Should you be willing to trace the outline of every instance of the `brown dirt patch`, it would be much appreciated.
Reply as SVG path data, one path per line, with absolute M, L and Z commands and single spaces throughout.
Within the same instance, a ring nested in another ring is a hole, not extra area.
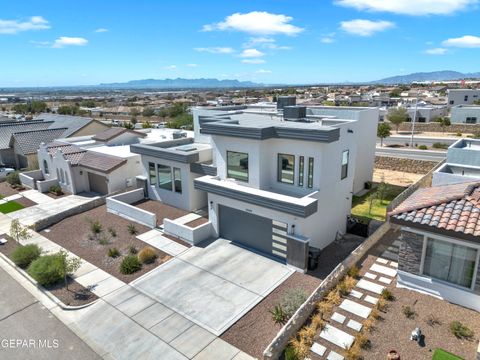
M 65 197 L 71 195 L 70 193 L 64 192 L 60 195 L 54 194 L 56 193 L 48 192 L 44 194 L 54 199 L 57 199 Z
M 262 358 L 264 350 L 277 334 L 283 325 L 276 324 L 273 320 L 270 312 L 281 300 L 286 291 L 292 289 L 303 288 L 308 297 L 319 284 L 321 280 L 314 277 L 296 272 L 292 275 L 264 299 L 252 309 L 224 333 L 221 338 L 245 352 L 257 358 Z
M 201 217 L 197 219 L 187 223 L 185 225 L 191 228 L 194 228 L 203 224 L 207 223 L 209 220 L 207 219 L 209 218 Z
M 133 205 L 139 208 L 156 214 L 157 220 L 157 226 L 163 224 L 163 220 L 166 218 L 173 220 L 188 214 L 190 213 L 180 209 L 163 203 L 159 201 L 147 200 L 132 204 Z
M 409 186 L 421 179 L 425 175 L 421 174 L 407 173 L 402 171 L 398 171 L 382 169 L 375 168 L 373 175 L 373 181 L 378 183 L 383 181 L 388 184 L 396 185 L 401 186 Z
M 5 197 L 17 194 L 20 192 L 26 190 L 24 189 L 20 190 L 12 188 L 7 182 L 3 181 L 4 182 L 0 182 L 0 195 L 4 197 Z
M 107 212 L 105 204 L 86 212 L 67 218 L 52 226 L 49 232 L 43 231 L 40 233 L 44 236 L 67 249 L 76 255 L 88 261 L 103 270 L 123 281 L 128 283 L 134 280 L 168 260 L 171 256 L 157 249 L 158 257 L 154 263 L 150 264 L 144 264 L 141 270 L 133 274 L 127 275 L 120 273 L 119 268 L 121 262 L 124 256 L 128 255 L 130 247 L 135 247 L 138 251 L 147 246 L 147 244 L 139 240 L 133 235 L 129 234 L 127 226 L 133 222 Z M 102 226 L 103 231 L 96 239 L 92 237 L 89 219 L 98 220 Z M 108 250 L 113 247 L 117 248 L 121 255 L 116 258 L 112 258 L 107 255 Z M 139 235 L 151 229 L 140 224 L 134 223 Z M 103 238 L 108 241 L 108 244 L 102 245 L 99 240 Z M 116 236 L 110 234 L 109 229 L 114 229 Z
M 37 204 L 31 200 L 24 197 L 22 197 L 14 201 L 20 204 L 25 208 L 33 206 Z

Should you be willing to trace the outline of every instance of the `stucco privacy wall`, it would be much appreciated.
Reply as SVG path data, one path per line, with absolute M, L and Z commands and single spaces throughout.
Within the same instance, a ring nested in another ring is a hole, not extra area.
M 268 345 L 263 354 L 264 360 L 278 359 L 290 340 L 298 331 L 316 308 L 316 305 L 328 291 L 338 284 L 341 278 L 345 275 L 349 268 L 356 264 L 385 234 L 392 226 L 387 222 L 382 225 L 368 238 L 360 245 L 343 261 L 337 265 L 337 266 L 314 291 L 282 328 L 272 342 Z
M 43 179 L 43 175 L 41 170 L 33 170 L 35 171 L 30 171 L 22 173 L 19 174 L 20 182 L 24 185 L 33 189 L 36 189 L 36 182 L 39 180 Z
M 116 215 L 135 221 L 151 228 L 155 228 L 157 219 L 155 214 L 136 207 L 129 204 L 131 204 L 140 201 L 144 199 L 144 189 L 137 189 L 109 197 L 106 200 L 107 211 Z
M 200 225 L 194 228 L 190 228 L 189 226 L 175 222 L 176 221 L 165 218 L 163 223 L 164 225 L 164 232 L 169 235 L 177 237 L 194 245 L 195 245 L 214 236 L 214 232 L 213 227 L 211 221 Z

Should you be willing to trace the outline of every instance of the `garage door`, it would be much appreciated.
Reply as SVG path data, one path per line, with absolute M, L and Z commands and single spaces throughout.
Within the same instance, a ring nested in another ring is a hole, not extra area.
M 219 205 L 219 233 L 220 237 L 227 239 L 246 247 L 276 258 L 283 260 L 286 258 L 286 240 L 284 236 L 286 233 L 286 224 L 279 223 L 270 219 L 228 207 Z
M 106 179 L 106 178 L 107 177 L 92 173 L 88 173 L 88 177 L 90 189 L 90 191 L 98 193 L 102 195 L 104 195 L 108 194 L 108 187 Z

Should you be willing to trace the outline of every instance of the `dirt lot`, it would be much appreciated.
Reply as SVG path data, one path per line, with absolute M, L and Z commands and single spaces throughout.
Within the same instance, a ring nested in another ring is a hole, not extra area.
M 375 182 L 381 182 L 382 180 L 386 183 L 394 185 L 403 186 L 410 186 L 425 175 L 420 174 L 406 173 L 407 172 L 389 170 L 381 169 L 374 169 L 373 180 Z
M 0 183 L 0 195 L 3 197 L 5 197 L 17 194 L 21 192 L 16 189 L 13 189 L 7 182 L 3 181 L 1 182 Z
M 161 203 L 160 201 L 147 200 L 132 204 L 135 206 L 142 209 L 156 214 L 157 218 L 157 225 L 162 225 L 165 218 L 173 220 L 188 214 L 189 212 Z
M 130 224 L 134 224 L 139 235 L 149 230 L 149 228 L 125 219 L 107 212 L 104 205 L 88 211 L 65 219 L 48 229 L 40 232 L 44 236 L 119 279 L 128 283 L 132 281 L 171 258 L 169 255 L 158 250 L 157 251 L 158 258 L 153 264 L 144 264 L 141 270 L 129 275 L 120 274 L 119 267 L 123 257 L 129 253 L 129 249 L 133 247 L 138 251 L 148 245 L 128 232 L 127 227 Z M 92 220 L 98 220 L 102 226 L 102 232 L 94 238 L 90 229 Z M 117 248 L 122 256 L 114 258 L 108 256 L 107 253 L 110 248 Z M 101 239 L 108 242 L 105 246 L 100 243 Z M 111 235 L 110 228 L 116 233 L 116 236 Z

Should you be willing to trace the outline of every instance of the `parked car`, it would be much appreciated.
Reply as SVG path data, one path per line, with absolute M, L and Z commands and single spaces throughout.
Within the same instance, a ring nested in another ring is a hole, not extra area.
M 15 169 L 7 167 L 0 167 L 0 179 L 2 180 L 6 178 L 6 176 L 13 172 L 15 172 Z

